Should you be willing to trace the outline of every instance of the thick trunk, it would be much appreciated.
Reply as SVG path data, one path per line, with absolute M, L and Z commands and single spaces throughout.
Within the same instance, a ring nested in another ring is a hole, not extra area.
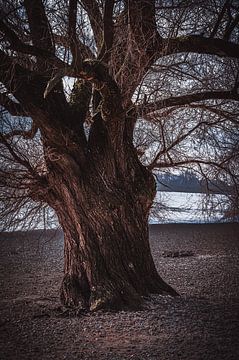
M 176 292 L 161 279 L 156 270 L 150 251 L 148 235 L 148 211 L 155 190 L 149 188 L 145 190 L 135 184 L 128 186 L 122 182 L 120 186 L 112 185 L 112 179 L 103 180 L 95 174 L 93 183 L 89 179 L 84 183 L 76 183 L 77 177 L 71 176 L 71 187 L 66 183 L 58 184 L 58 191 L 61 195 L 61 201 L 57 202 L 56 210 L 65 236 L 65 252 L 64 256 L 65 264 L 64 269 L 65 273 L 61 288 L 61 301 L 65 306 L 82 308 L 92 310 L 104 308 L 120 309 L 125 308 L 138 308 L 142 301 L 142 297 L 152 293 L 176 295 Z M 154 186 L 150 176 L 145 183 Z M 67 174 L 69 178 L 69 168 Z
M 65 239 L 65 275 L 62 283 L 61 292 L 61 299 L 64 305 L 68 306 L 81 307 L 92 310 L 96 310 L 102 308 L 112 308 L 116 309 L 125 308 L 136 308 L 140 305 L 142 296 L 152 293 L 168 294 L 175 295 L 175 293 L 159 276 L 155 268 L 151 255 L 149 246 L 147 224 L 133 214 L 129 205 L 128 212 L 129 217 L 127 221 L 122 222 L 122 218 L 111 217 L 102 223 L 94 219 L 94 221 L 82 226 L 70 223 L 64 225 Z
M 65 235 L 65 273 L 61 288 L 61 299 L 64 305 L 71 307 L 78 307 L 94 310 L 105 308 L 138 308 L 142 301 L 142 297 L 152 293 L 168 294 L 175 295 L 175 291 L 162 280 L 156 270 L 150 251 L 148 235 L 148 215 L 156 190 L 154 179 L 152 175 L 139 161 L 133 145 L 133 130 L 136 119 L 136 115 L 133 109 L 127 112 L 122 108 L 120 93 L 116 85 L 107 74 L 106 81 L 101 84 L 100 93 L 101 100 L 93 119 L 88 138 L 85 136 L 82 123 L 78 124 L 77 117 L 68 117 L 62 113 L 67 126 L 62 126 L 63 120 L 51 121 L 51 127 L 43 127 L 42 132 L 42 139 L 45 151 L 45 157 L 47 168 L 45 201 L 55 210 Z M 100 75 L 105 76 L 105 69 L 100 69 Z

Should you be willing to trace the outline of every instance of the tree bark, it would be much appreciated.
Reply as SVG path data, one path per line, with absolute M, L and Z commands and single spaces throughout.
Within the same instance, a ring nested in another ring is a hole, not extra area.
M 65 306 L 81 308 L 93 311 L 100 309 L 122 309 L 126 308 L 135 309 L 139 308 L 142 302 L 142 297 L 154 293 L 176 295 L 175 291 L 161 279 L 157 272 L 152 257 L 149 244 L 148 225 L 148 215 L 155 193 L 155 184 L 153 176 L 137 161 L 137 166 L 131 162 L 131 172 L 125 172 L 123 177 L 122 171 L 116 172 L 115 168 L 97 158 L 97 164 L 93 159 L 87 161 L 88 169 L 85 168 L 83 177 L 78 175 L 74 161 L 68 159 L 67 168 L 52 178 L 52 187 L 54 183 L 54 200 L 52 204 L 57 214 L 64 233 L 64 277 L 61 288 L 61 301 Z M 61 166 L 66 162 L 61 158 Z

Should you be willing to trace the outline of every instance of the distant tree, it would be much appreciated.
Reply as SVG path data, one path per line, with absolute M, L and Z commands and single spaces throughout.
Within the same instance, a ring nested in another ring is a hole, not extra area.
M 33 217 L 38 210 L 49 206 L 57 216 L 64 233 L 65 249 L 64 253 L 65 273 L 61 288 L 61 300 L 66 306 L 81 307 L 88 309 L 136 307 L 141 303 L 143 295 L 154 293 L 177 295 L 175 291 L 158 276 L 150 251 L 148 236 L 148 215 L 157 190 L 152 170 L 162 171 L 177 167 L 199 171 L 207 178 L 215 176 L 225 178 L 227 182 L 237 184 L 238 138 L 238 60 L 239 56 L 238 31 L 238 1 L 212 1 L 88 0 L 44 0 L 2 0 L 0 22 L 1 40 L 0 55 L 1 144 L 2 167 L 1 172 L 2 207 L 6 220 L 13 220 L 19 210 L 18 221 Z

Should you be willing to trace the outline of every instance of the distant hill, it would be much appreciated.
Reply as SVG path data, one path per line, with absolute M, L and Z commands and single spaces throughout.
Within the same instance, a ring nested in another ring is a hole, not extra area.
M 157 190 L 160 191 L 188 192 L 197 193 L 215 193 L 219 194 L 228 193 L 231 191 L 231 187 L 219 180 L 207 182 L 205 180 L 197 178 L 195 174 L 188 172 L 177 175 L 173 174 L 163 174 L 157 175 Z

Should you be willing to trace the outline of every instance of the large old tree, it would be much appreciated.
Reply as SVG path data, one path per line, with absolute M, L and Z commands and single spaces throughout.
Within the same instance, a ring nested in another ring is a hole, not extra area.
M 61 288 L 61 300 L 65 305 L 89 309 L 135 307 L 139 305 L 143 296 L 152 293 L 177 295 L 175 291 L 164 282 L 157 272 L 150 251 L 148 236 L 148 215 L 157 190 L 152 170 L 188 165 L 204 174 L 213 169 L 215 176 L 229 177 L 234 190 L 236 176 L 236 157 L 238 153 L 238 121 L 235 116 L 239 82 L 238 71 L 239 46 L 238 41 L 238 1 L 220 1 L 76 0 L 3 0 L 1 4 L 0 27 L 1 36 L 0 59 L 1 138 L 2 154 L 1 188 L 4 192 L 5 216 L 21 206 L 23 215 L 29 199 L 32 205 L 29 212 L 46 204 L 54 211 L 64 232 L 64 277 Z M 146 131 L 150 136 L 144 137 Z

